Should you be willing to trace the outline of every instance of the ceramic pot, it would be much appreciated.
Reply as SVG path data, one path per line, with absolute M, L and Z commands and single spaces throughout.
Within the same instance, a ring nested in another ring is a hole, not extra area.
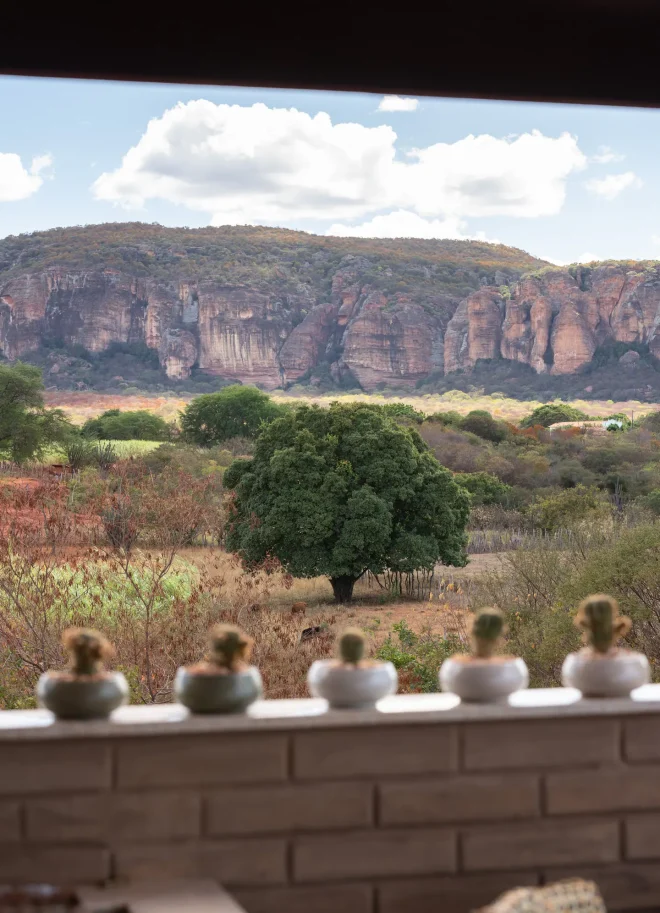
M 220 674 L 192 672 L 184 667 L 179 668 L 175 678 L 174 689 L 177 699 L 193 713 L 223 714 L 240 713 L 245 711 L 247 707 L 262 696 L 262 680 L 258 669 L 253 665 L 243 671 Z
M 586 697 L 620 697 L 627 696 L 635 689 L 649 682 L 651 677 L 649 662 L 643 654 L 630 650 L 618 648 L 605 654 L 601 654 L 589 648 L 567 655 L 562 667 L 562 682 L 564 686 L 577 688 Z
M 37 696 L 39 704 L 51 711 L 60 719 L 105 719 L 117 708 L 128 702 L 129 690 L 124 674 L 116 672 L 107 672 L 91 677 L 74 677 L 55 672 L 46 672 L 40 677 L 37 687 Z
M 313 696 L 326 699 L 331 707 L 336 709 L 373 707 L 379 699 L 396 692 L 398 684 L 397 671 L 391 662 L 382 662 L 361 666 L 347 665 L 339 663 L 335 660 L 318 660 L 313 663 L 308 673 L 307 680 L 310 692 Z
M 491 703 L 506 699 L 510 694 L 527 687 L 529 680 L 528 671 L 523 659 L 515 657 L 496 657 L 488 659 L 460 656 L 445 659 L 440 669 L 439 680 L 442 691 L 454 693 L 466 702 Z

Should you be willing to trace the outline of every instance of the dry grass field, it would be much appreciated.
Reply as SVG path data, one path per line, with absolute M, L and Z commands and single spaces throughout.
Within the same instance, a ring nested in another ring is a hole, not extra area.
M 364 402 L 380 404 L 399 402 L 408 404 L 428 415 L 438 412 L 455 411 L 463 415 L 475 409 L 487 410 L 496 418 L 516 422 L 529 414 L 542 403 L 535 401 L 518 401 L 498 394 L 482 396 L 453 391 L 442 395 L 391 395 L 356 393 L 337 393 L 317 396 L 279 392 L 271 394 L 276 402 L 297 403 L 313 403 L 326 407 L 332 402 Z M 169 421 L 175 419 L 190 399 L 170 394 L 163 396 L 135 395 L 113 395 L 88 392 L 46 392 L 46 401 L 49 406 L 61 408 L 77 425 L 109 409 L 118 408 L 124 410 L 146 410 L 158 415 Z M 621 412 L 638 417 L 656 410 L 659 406 L 638 401 L 597 401 L 575 400 L 570 404 L 590 415 L 602 417 Z

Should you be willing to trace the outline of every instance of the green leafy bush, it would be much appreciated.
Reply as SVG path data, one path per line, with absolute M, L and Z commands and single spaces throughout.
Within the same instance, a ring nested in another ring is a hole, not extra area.
M 118 409 L 112 409 L 106 411 L 96 418 L 88 420 L 83 426 L 82 433 L 85 437 L 103 440 L 134 440 L 167 441 L 171 439 L 171 428 L 165 420 L 151 412 L 142 410 L 130 411 L 122 411 Z
M 281 416 L 288 411 L 288 407 L 278 405 L 268 396 L 256 387 L 236 385 L 231 385 L 216 393 L 199 396 L 191 401 L 181 415 L 181 427 L 187 440 L 200 446 L 209 447 L 236 437 L 252 438 L 256 437 L 263 425 Z
M 415 633 L 404 620 L 394 624 L 391 633 L 377 651 L 377 658 L 393 663 L 399 674 L 399 683 L 402 691 L 426 692 L 435 692 L 439 690 L 438 677 L 439 668 L 443 661 L 454 654 L 467 652 L 467 648 L 458 636 L 451 634 L 445 637 L 435 635 L 430 630 Z
M 530 428 L 536 425 L 541 425 L 546 428 L 558 422 L 584 421 L 590 418 L 584 412 L 568 404 L 560 403 L 562 404 L 554 404 L 544 405 L 537 408 L 528 416 L 520 422 L 520 428 Z
M 458 473 L 454 474 L 454 480 L 470 493 L 472 506 L 483 506 L 503 503 L 512 491 L 512 487 L 502 482 L 493 474 L 486 472 L 477 472 L 473 473 Z
M 507 436 L 507 429 L 505 424 L 496 420 L 486 410 L 473 410 L 462 420 L 460 426 L 462 430 L 472 433 L 485 440 L 491 441 L 496 443 L 504 440 Z
M 599 515 L 604 517 L 607 513 L 607 506 L 598 490 L 579 485 L 575 487 L 562 490 L 540 499 L 530 506 L 528 513 L 536 526 L 547 531 L 552 531 L 572 526 L 577 522 L 589 518 L 595 519 Z

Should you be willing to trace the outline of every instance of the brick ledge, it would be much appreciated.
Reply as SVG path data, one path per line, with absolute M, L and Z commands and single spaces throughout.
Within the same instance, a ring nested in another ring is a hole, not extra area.
M 65 740 L 80 738 L 133 737 L 226 732 L 252 732 L 330 729 L 375 726 L 509 721 L 541 719 L 600 718 L 657 714 L 660 710 L 660 683 L 637 689 L 630 698 L 602 699 L 582 699 L 575 689 L 531 689 L 512 695 L 506 703 L 486 705 L 461 704 L 458 698 L 449 694 L 419 694 L 397 695 L 384 699 L 374 710 L 328 711 L 325 700 L 311 699 L 258 701 L 246 715 L 226 716 L 192 716 L 179 704 L 135 705 L 117 710 L 110 720 L 89 722 L 58 721 L 46 710 L 22 710 L 0 711 L 0 741 Z

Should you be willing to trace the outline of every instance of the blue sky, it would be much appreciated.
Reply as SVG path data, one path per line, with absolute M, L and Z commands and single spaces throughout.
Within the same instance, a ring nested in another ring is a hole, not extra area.
M 0 77 L 0 236 L 67 225 L 134 220 L 195 227 L 211 224 L 270 224 L 327 234 L 374 236 L 477 237 L 512 245 L 557 262 L 599 258 L 660 258 L 660 112 L 650 110 L 423 98 L 404 100 L 361 94 L 128 84 Z

